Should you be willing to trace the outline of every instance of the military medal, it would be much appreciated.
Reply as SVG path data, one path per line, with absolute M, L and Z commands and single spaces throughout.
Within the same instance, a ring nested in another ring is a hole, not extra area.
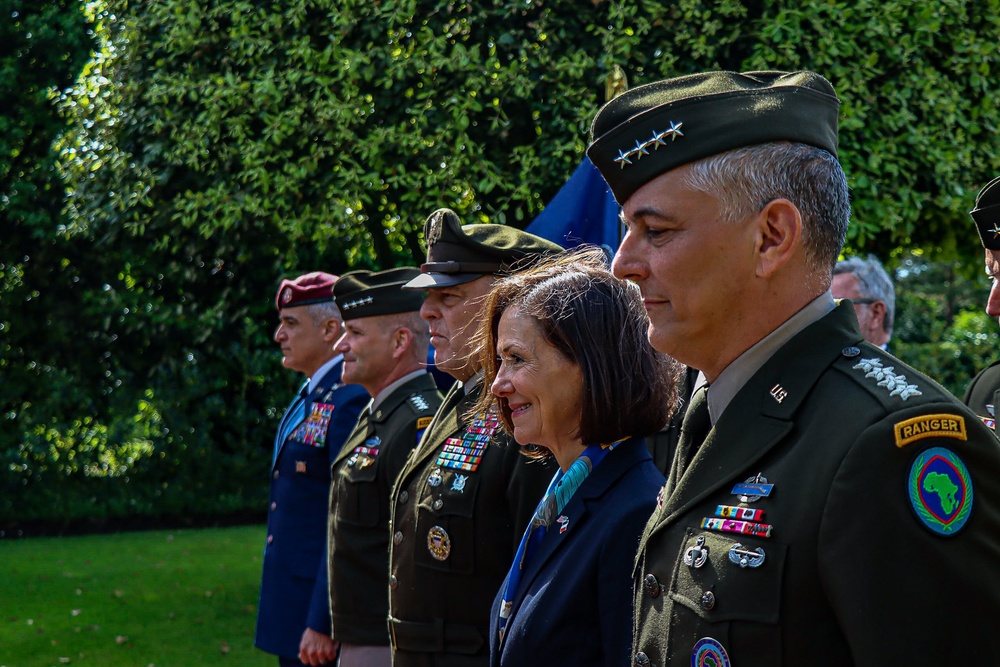
M 763 549 L 759 547 L 751 551 L 747 549 L 740 543 L 734 543 L 728 553 L 729 561 L 743 568 L 756 568 L 762 565 L 765 559 L 765 553 Z
M 709 554 L 709 550 L 705 545 L 705 536 L 699 536 L 696 541 L 695 545 L 688 548 L 685 552 L 683 559 L 685 565 L 695 569 L 702 567 L 707 561 Z
M 716 531 L 751 535 L 757 537 L 770 537 L 773 527 L 769 524 L 755 522 L 706 517 L 702 519 L 701 528 Z
M 436 461 L 435 465 L 471 472 L 475 471 L 480 463 L 487 444 L 499 426 L 498 414 L 492 412 L 477 414 L 461 438 L 452 437 L 446 439 Z
M 292 432 L 291 438 L 303 444 L 315 447 L 322 447 L 326 445 L 326 437 L 328 425 L 334 409 L 334 404 L 314 403 L 309 417 Z
M 738 496 L 741 503 L 752 503 L 758 501 L 762 497 L 768 497 L 773 490 L 774 484 L 767 484 L 767 478 L 762 475 L 762 473 L 757 473 L 756 475 L 749 478 L 742 484 L 736 484 L 732 489 L 731 493 Z
M 428 550 L 434 559 L 440 561 L 444 561 L 449 557 L 451 549 L 450 537 L 445 529 L 439 526 L 432 526 L 428 532 L 427 541 Z
M 735 506 L 723 505 L 718 505 L 715 512 L 715 516 L 722 518 L 733 518 L 743 520 L 758 521 L 763 518 L 764 511 L 760 509 L 755 509 Z

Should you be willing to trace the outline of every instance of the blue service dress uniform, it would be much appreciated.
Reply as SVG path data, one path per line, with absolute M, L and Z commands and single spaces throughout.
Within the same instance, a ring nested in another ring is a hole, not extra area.
M 332 464 L 370 398 L 361 386 L 341 384 L 342 361 L 338 361 L 319 381 L 313 390 L 302 396 L 306 383 L 283 417 L 278 433 L 289 433 L 281 442 L 277 442 L 272 466 L 267 535 L 264 555 L 255 644 L 261 650 L 287 658 L 297 658 L 302 635 L 307 627 L 324 634 L 330 634 L 329 592 L 327 574 L 327 516 Z
M 708 665 L 748 667 L 996 664 L 997 651 L 991 619 L 1000 617 L 1000 579 L 995 575 L 1000 556 L 1000 446 L 982 422 L 938 384 L 861 338 L 851 302 L 845 301 L 791 338 L 741 387 L 654 513 L 644 531 L 634 573 L 633 666 L 642 667 Z
M 466 395 L 464 383 L 456 381 L 407 462 L 393 487 L 389 590 L 389 625 L 394 667 L 485 667 L 489 661 L 489 615 L 491 602 L 507 572 L 523 532 L 556 469 L 550 461 L 528 460 L 519 450 L 518 444 L 499 430 L 495 415 L 467 415 L 483 389 L 480 383 Z
M 491 610 L 491 667 L 517 667 L 529 665 L 560 665 L 618 667 L 628 664 L 631 639 L 632 588 L 631 572 L 643 527 L 654 508 L 664 478 L 640 438 L 626 441 L 611 451 L 586 479 L 564 507 L 556 523 L 548 531 L 526 565 L 514 596 L 512 614 L 501 645 L 498 632 L 499 612 L 506 581 L 501 587 Z

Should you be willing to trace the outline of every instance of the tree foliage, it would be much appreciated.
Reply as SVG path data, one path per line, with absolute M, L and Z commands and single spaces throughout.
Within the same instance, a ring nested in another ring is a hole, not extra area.
M 903 265 L 901 248 L 919 248 L 921 261 L 944 259 L 965 280 L 980 260 L 967 214 L 977 189 L 1000 170 L 996 149 L 1000 0 L 946 0 L 937 6 L 905 0 L 799 3 L 786 0 L 594 0 L 590 2 L 398 0 L 62 0 L 54 10 L 35 10 L 40 28 L 14 22 L 18 44 L 63 31 L 51 48 L 3 52 L 4 84 L 37 77 L 35 88 L 15 83 L 1 89 L 22 104 L 5 121 L 15 128 L 45 118 L 45 138 L 21 167 L 0 172 L 10 205 L 11 175 L 44 174 L 37 201 L 21 200 L 14 236 L 3 244 L 3 371 L 19 381 L 1 395 L 9 441 L 0 443 L 14 499 L 57 474 L 70 481 L 102 466 L 152 491 L 126 494 L 107 514 L 182 514 L 212 505 L 241 509 L 259 502 L 273 424 L 295 378 L 280 368 L 270 342 L 271 298 L 279 277 L 313 269 L 383 268 L 420 262 L 422 220 L 440 205 L 456 209 L 466 220 L 524 225 L 537 214 L 579 163 L 610 72 L 619 67 L 632 86 L 705 69 L 813 69 L 830 78 L 842 99 L 840 156 L 851 181 L 854 210 L 849 250 L 875 253 Z M 62 183 L 54 179 L 48 145 L 61 123 L 44 97 L 54 88 L 68 128 L 56 142 Z M 933 293 L 921 313 L 953 302 Z M 970 349 L 958 329 L 952 337 L 960 358 Z M 58 460 L 87 459 L 87 467 L 51 467 Z M 971 323 L 959 307 L 945 327 Z M 41 78 L 40 57 L 61 65 Z M 4 148 L 11 160 L 31 151 Z M 93 474 L 81 486 L 112 477 Z

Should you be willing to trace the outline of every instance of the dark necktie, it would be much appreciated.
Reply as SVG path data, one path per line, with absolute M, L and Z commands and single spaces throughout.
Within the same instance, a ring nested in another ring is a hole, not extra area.
M 675 482 L 680 478 L 711 429 L 711 422 L 707 398 L 708 385 L 704 384 L 693 395 L 683 418 L 680 436 L 675 457 Z

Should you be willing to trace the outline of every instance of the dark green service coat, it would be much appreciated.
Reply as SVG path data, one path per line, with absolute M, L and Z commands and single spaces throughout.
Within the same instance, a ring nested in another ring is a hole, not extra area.
M 554 463 L 528 460 L 519 450 L 518 444 L 495 429 L 479 427 L 465 416 L 478 397 L 481 385 L 465 397 L 463 383 L 455 383 L 421 441 L 408 460 L 393 489 L 389 595 L 394 667 L 476 667 L 489 665 L 488 636 L 491 604 L 505 577 L 524 530 L 556 469 Z M 489 440 L 477 464 L 471 456 L 475 471 L 441 465 L 444 450 L 454 448 L 477 429 Z
M 996 361 L 977 375 L 969 384 L 963 400 L 966 405 L 990 428 L 996 432 L 996 406 L 1000 405 L 1000 361 Z
M 996 664 L 996 619 L 1000 617 L 1000 451 L 997 440 L 971 412 L 933 381 L 861 339 L 851 303 L 843 300 L 836 309 L 792 338 L 750 379 L 724 411 L 674 489 L 664 489 L 664 499 L 645 527 L 634 572 L 635 618 L 633 634 L 633 665 L 733 665 L 738 667 Z M 756 524 L 756 536 L 703 527 L 705 518 L 714 519 L 719 505 L 763 511 L 759 518 L 722 524 L 733 530 Z M 773 485 L 768 496 L 742 499 L 734 484 L 761 480 Z M 759 536 L 770 525 L 770 537 Z
M 333 464 L 329 517 L 329 567 L 330 601 L 333 635 L 338 641 L 361 645 L 385 646 L 389 644 L 386 622 L 388 603 L 386 592 L 388 576 L 390 493 L 397 476 L 443 398 L 430 374 L 423 374 L 404 383 L 383 400 L 372 415 L 367 408 Z

